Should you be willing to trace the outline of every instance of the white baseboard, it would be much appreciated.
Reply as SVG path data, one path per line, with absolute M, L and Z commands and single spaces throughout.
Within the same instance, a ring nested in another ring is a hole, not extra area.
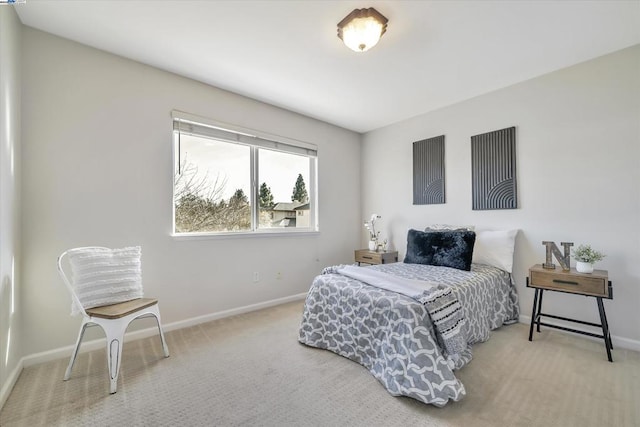
M 23 369 L 24 363 L 24 358 L 21 358 L 17 364 L 15 368 L 10 374 L 0 390 L 0 410 L 2 409 L 11 392 L 17 381 Z
M 192 326 L 223 318 L 263 309 L 303 299 L 306 297 L 307 293 L 303 293 L 231 309 L 166 324 L 163 324 L 163 330 L 167 332 Z M 58 359 L 70 357 L 74 347 L 74 345 L 72 345 L 26 356 L 23 359 L 23 366 L 26 367 Z M 125 334 L 125 343 L 128 342 L 153 336 L 158 334 L 157 327 L 153 326 L 148 328 L 130 332 Z M 83 341 L 81 346 L 80 353 L 101 349 L 105 346 L 105 342 L 103 338 L 89 341 Z
M 634 340 L 627 338 L 611 335 L 611 337 L 613 348 L 622 348 L 640 352 L 640 341 Z M 569 327 L 579 330 L 584 330 L 584 329 L 571 323 L 564 323 L 556 321 L 552 319 L 546 319 L 545 317 L 544 322 L 555 325 Z M 519 322 L 530 325 L 531 320 L 531 316 L 523 315 L 519 315 Z M 591 337 L 589 336 L 584 336 L 585 338 L 597 341 L 602 342 L 602 338 Z M 553 329 L 559 332 L 570 334 L 572 334 L 571 332 L 558 329 Z M 586 332 L 594 332 L 588 330 Z M 602 333 L 601 329 L 599 333 Z

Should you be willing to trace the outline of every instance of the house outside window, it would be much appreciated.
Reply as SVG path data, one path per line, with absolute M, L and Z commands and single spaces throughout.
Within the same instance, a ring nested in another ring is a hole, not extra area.
M 310 204 L 308 203 L 298 205 L 295 209 L 297 216 L 296 222 L 298 227 L 308 227 L 310 223 L 310 214 L 309 216 L 310 208 Z
M 226 235 L 260 233 L 317 231 L 316 148 L 310 144 L 262 134 L 258 136 L 243 129 L 234 129 L 180 112 L 174 112 L 174 195 L 173 199 L 174 235 Z M 301 211 L 308 213 L 302 222 L 299 218 Z

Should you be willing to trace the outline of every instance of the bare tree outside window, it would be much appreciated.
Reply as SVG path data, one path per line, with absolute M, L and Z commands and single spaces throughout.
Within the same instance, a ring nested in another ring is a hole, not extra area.
M 198 174 L 198 168 L 192 163 L 188 163 L 185 158 L 180 169 L 181 173 L 176 173 L 174 181 L 175 189 L 174 199 L 175 209 L 175 231 L 180 233 L 201 232 L 215 232 L 241 230 L 250 228 L 250 211 L 248 198 L 241 189 L 236 190 L 232 197 L 225 201 L 221 196 L 225 193 L 226 179 L 218 175 L 212 180 L 205 174 Z

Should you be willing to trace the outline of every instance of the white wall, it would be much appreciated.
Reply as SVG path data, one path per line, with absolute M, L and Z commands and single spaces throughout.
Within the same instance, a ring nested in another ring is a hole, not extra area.
M 143 279 L 146 295 L 159 297 L 164 324 L 306 292 L 313 278 L 325 265 L 351 261 L 360 236 L 359 200 L 361 135 L 327 124 L 25 27 L 23 33 L 23 228 L 25 328 L 27 355 L 72 344 L 77 333 L 78 319 L 69 317 L 69 298 L 56 273 L 56 257 L 67 248 L 86 245 L 121 246 L 139 244 L 143 246 Z M 170 237 L 172 214 L 172 176 L 171 115 L 172 108 L 220 121 L 318 144 L 320 235 L 290 237 L 181 240 Z M 252 271 L 260 272 L 261 282 L 252 284 Z M 276 280 L 276 272 L 282 272 L 282 279 Z
M 589 243 L 609 255 L 596 268 L 608 269 L 614 288 L 614 299 L 605 304 L 615 343 L 640 349 L 640 170 L 640 45 L 630 48 L 371 132 L 364 136 L 362 150 L 363 218 L 373 212 L 381 214 L 384 235 L 390 235 L 402 258 L 406 249 L 407 228 L 420 228 L 433 223 L 474 224 L 479 227 L 499 229 L 516 228 L 522 230 L 517 239 L 514 276 L 520 297 L 521 314 L 530 317 L 533 291 L 524 285 L 529 265 L 544 262 L 545 252 L 542 241 Z M 471 173 L 470 136 L 511 126 L 517 126 L 517 171 L 519 208 L 515 210 L 475 211 L 471 209 Z M 412 206 L 412 141 L 445 134 L 446 204 Z M 549 292 L 545 296 L 545 311 L 595 322 L 599 319 L 595 299 Z
M 19 288 L 20 237 L 19 192 L 20 150 L 20 48 L 21 25 L 13 7 L 3 6 L 0 9 L 0 408 L 8 395 L 9 390 L 19 373 L 18 367 L 21 357 L 21 304 Z

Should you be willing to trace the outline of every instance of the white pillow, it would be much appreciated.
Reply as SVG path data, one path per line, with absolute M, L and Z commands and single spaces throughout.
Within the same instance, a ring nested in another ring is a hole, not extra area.
M 496 267 L 511 273 L 513 265 L 513 259 L 515 240 L 518 230 L 498 230 L 494 231 L 488 230 L 476 231 L 476 237 L 472 259 L 472 263 L 484 264 Z
M 97 248 L 81 248 L 73 249 L 68 252 L 68 257 L 71 267 L 71 284 L 82 305 L 85 309 L 117 303 L 143 297 L 143 292 L 141 274 L 141 248 L 138 246 L 119 249 Z M 72 302 L 72 315 L 80 314 L 80 309 Z

